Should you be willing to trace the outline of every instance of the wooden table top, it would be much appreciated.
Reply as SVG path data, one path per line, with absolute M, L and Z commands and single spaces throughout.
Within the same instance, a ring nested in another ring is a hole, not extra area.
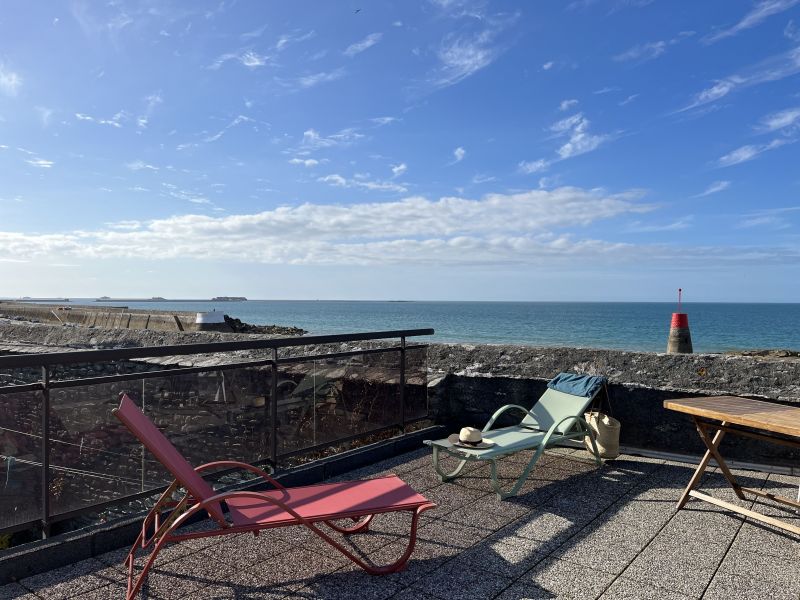
M 800 407 L 793 407 L 762 401 L 732 396 L 718 396 L 677 399 L 664 401 L 664 408 L 693 415 L 782 434 L 800 437 Z

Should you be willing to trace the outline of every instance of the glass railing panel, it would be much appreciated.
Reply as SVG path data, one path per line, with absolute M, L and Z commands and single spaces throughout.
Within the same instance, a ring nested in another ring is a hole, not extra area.
M 325 390 L 318 390 L 315 372 L 315 361 L 281 364 L 278 369 L 277 393 L 277 438 L 279 455 L 295 452 L 316 445 L 315 416 L 316 403 L 322 396 Z
M 51 452 L 50 467 L 51 514 L 57 515 L 166 485 L 173 479 L 169 473 L 111 413 L 124 392 L 133 400 L 193 466 L 219 460 L 235 460 L 252 463 L 268 457 L 270 430 L 268 412 L 269 371 L 256 368 L 239 368 L 56 389 L 51 391 Z
M 422 418 L 428 416 L 427 357 L 427 347 L 410 349 L 406 351 L 406 362 L 405 412 L 406 420 Z
M 268 367 L 223 369 L 204 372 L 142 379 L 145 412 L 193 466 L 219 460 L 232 460 L 253 463 L 269 458 L 271 428 L 269 424 L 269 393 L 272 373 Z
M 43 400 L 43 393 L 38 391 L 29 392 L 0 393 L 0 530 L 42 518 L 42 448 L 41 427 Z
M 121 423 L 112 415 L 111 410 L 116 407 L 122 393 L 126 393 L 140 405 L 141 380 L 78 386 L 50 390 L 50 513 L 55 515 L 76 510 L 162 486 L 169 482 L 169 474 L 153 457 L 142 451 L 142 447 Z

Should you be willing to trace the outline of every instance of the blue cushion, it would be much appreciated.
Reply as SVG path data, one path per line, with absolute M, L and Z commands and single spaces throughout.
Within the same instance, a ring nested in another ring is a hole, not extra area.
M 581 375 L 561 372 L 548 383 L 547 387 L 569 394 L 588 398 L 594 396 L 601 387 L 607 383 L 607 378 L 602 376 Z

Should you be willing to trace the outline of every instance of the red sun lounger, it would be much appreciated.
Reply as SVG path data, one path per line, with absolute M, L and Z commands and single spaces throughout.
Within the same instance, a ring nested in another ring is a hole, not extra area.
M 124 394 L 119 407 L 112 412 L 171 473 L 175 478 L 143 521 L 141 531 L 126 558 L 128 571 L 127 600 L 132 600 L 138 593 L 159 552 L 165 544 L 194 538 L 251 532 L 255 534 L 264 529 L 299 525 L 309 529 L 370 574 L 379 575 L 397 572 L 404 567 L 414 549 L 419 515 L 436 505 L 417 493 L 395 475 L 375 479 L 286 488 L 261 469 L 245 463 L 230 461 L 213 462 L 193 468 L 152 422 L 145 416 L 128 396 Z M 395 563 L 378 567 L 353 554 L 317 525 L 321 523 L 344 535 L 366 531 L 375 514 L 405 511 L 413 513 L 407 549 Z M 235 467 L 257 474 L 276 489 L 266 491 L 237 491 L 218 493 L 200 476 L 202 471 L 220 467 Z M 213 529 L 184 534 L 177 533 L 178 528 L 199 511 L 205 511 L 218 526 Z M 134 575 L 135 552 L 152 546 L 152 550 L 137 579 Z M 180 501 L 172 501 L 172 494 L 181 487 L 187 492 Z M 353 519 L 354 525 L 347 527 L 331 522 L 340 519 Z M 223 506 L 227 507 L 228 515 L 226 519 Z

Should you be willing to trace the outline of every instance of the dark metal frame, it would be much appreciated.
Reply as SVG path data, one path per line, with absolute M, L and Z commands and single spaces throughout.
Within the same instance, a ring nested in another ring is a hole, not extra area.
M 400 417 L 397 423 L 335 440 L 341 443 L 395 429 L 405 433 L 407 425 L 427 417 L 407 420 L 405 407 L 406 365 L 407 350 L 427 348 L 425 344 L 407 345 L 406 337 L 433 335 L 434 329 L 420 329 L 400 330 L 226 342 L 101 350 L 84 350 L 50 353 L 0 356 L 0 370 L 20 368 L 41 368 L 41 379 L 38 383 L 0 386 L 0 399 L 6 394 L 38 391 L 42 393 L 42 462 L 41 466 L 42 518 L 0 529 L 0 533 L 8 533 L 39 526 L 43 538 L 48 537 L 53 523 L 163 492 L 166 486 L 158 487 L 53 515 L 50 504 L 50 390 L 116 382 L 168 377 L 195 373 L 270 366 L 270 402 L 265 404 L 265 411 L 271 425 L 269 457 L 257 463 L 277 465 L 279 459 L 317 451 L 331 445 L 332 441 L 278 454 L 277 411 L 278 365 L 370 354 L 397 352 L 400 356 L 400 376 L 399 387 Z M 131 360 L 135 359 L 245 351 L 246 350 L 269 350 L 271 357 L 202 367 L 188 367 L 74 379 L 51 381 L 51 366 Z M 400 344 L 359 350 L 279 357 L 279 349 L 349 342 L 386 340 L 399 337 Z M 232 470 L 227 468 L 214 474 L 220 476 Z

